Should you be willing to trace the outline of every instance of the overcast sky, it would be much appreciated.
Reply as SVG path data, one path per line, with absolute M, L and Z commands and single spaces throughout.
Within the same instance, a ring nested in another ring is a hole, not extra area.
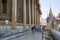
M 57 16 L 60 11 L 60 0 L 40 0 L 40 2 L 42 14 L 41 18 L 46 18 L 48 16 L 50 8 L 50 4 L 51 4 L 51 8 L 54 16 Z

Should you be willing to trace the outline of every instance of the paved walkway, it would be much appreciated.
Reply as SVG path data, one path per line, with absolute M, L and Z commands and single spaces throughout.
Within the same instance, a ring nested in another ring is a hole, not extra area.
M 13 39 L 10 40 L 42 40 L 42 34 L 37 32 L 34 34 L 30 33 L 19 37 L 17 37 Z

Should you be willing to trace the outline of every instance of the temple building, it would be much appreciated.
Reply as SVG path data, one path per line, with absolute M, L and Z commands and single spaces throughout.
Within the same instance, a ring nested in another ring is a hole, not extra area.
M 5 20 L 8 20 L 7 28 L 11 28 L 11 29 L 15 30 L 15 29 L 20 29 L 20 28 L 22 29 L 23 28 L 25 29 L 25 28 L 28 28 L 31 27 L 35 25 L 35 26 L 39 26 L 40 25 L 40 16 L 42 13 L 41 13 L 40 4 L 39 4 L 39 0 L 0 0 L 0 24 L 1 26 L 0 27 L 3 27 L 4 26 L 4 29 L 6 26 Z M 4 25 L 2 26 L 2 25 Z
M 60 24 L 60 12 L 57 17 L 57 24 Z
M 59 13 L 56 20 L 57 22 L 58 32 L 60 29 L 60 13 Z
M 49 15 L 46 20 L 47 20 L 47 25 L 49 25 L 51 29 L 54 29 L 56 21 L 56 19 L 53 15 L 51 8 L 50 7 Z

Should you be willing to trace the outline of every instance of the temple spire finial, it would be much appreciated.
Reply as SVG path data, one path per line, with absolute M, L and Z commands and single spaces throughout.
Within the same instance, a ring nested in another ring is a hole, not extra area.
M 50 8 L 49 15 L 52 15 L 51 3 L 51 0 L 50 1 Z

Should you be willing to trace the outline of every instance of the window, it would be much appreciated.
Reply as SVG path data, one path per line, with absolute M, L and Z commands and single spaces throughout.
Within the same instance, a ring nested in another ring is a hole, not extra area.
M 7 14 L 7 0 L 2 0 L 2 1 L 3 13 L 6 14 Z

